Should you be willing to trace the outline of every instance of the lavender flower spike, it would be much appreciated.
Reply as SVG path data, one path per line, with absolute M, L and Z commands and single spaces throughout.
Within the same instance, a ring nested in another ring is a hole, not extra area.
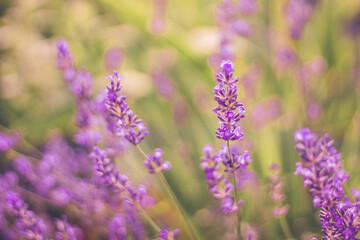
M 180 233 L 180 230 L 178 229 L 173 230 L 175 231 L 170 231 L 168 227 L 163 227 L 161 231 L 159 233 L 159 238 L 153 239 L 154 240 L 174 240 L 176 236 Z
M 117 123 L 118 132 L 122 135 L 132 144 L 137 145 L 148 135 L 147 129 L 141 119 L 138 119 L 137 115 L 135 115 L 133 111 L 131 111 L 128 105 L 125 101 L 126 97 L 120 95 L 120 91 L 122 87 L 120 81 L 122 78 L 118 76 L 118 74 L 115 70 L 113 75 L 106 77 L 111 81 L 107 88 L 107 96 L 106 105 L 111 114 L 115 119 Z
M 15 131 L 13 132 L 9 135 L 5 134 L 0 131 L 0 152 L 5 152 L 15 145 L 19 143 L 21 139 L 21 137 L 20 133 Z
M 145 167 L 147 167 L 148 168 L 150 173 L 155 173 L 159 171 L 161 171 L 170 170 L 172 167 L 171 163 L 168 161 L 164 161 L 162 158 L 163 152 L 162 150 L 157 148 L 157 149 L 154 150 L 154 155 L 148 154 L 148 156 L 146 160 L 144 162 Z
M 244 106 L 237 101 L 237 88 L 235 84 L 238 80 L 238 77 L 233 77 L 234 70 L 233 67 L 233 63 L 230 61 L 223 61 L 221 64 L 221 68 L 222 70 L 216 77 L 218 83 L 213 90 L 215 94 L 215 99 L 219 105 L 212 110 L 217 114 L 219 121 L 220 126 L 216 131 L 217 138 L 222 139 L 226 141 L 230 140 L 232 141 L 242 139 L 243 133 L 237 125 L 241 118 L 245 118 L 243 114 L 245 110 Z
M 76 228 L 72 226 L 68 223 L 67 218 L 64 214 L 61 219 L 56 219 L 55 222 L 57 228 L 57 232 L 55 234 L 55 240 L 76 240 L 81 238 L 77 237 L 79 229 Z
M 16 218 L 15 225 L 16 230 L 18 231 L 21 236 L 27 239 L 40 240 L 46 240 L 45 233 L 46 227 L 44 223 L 40 218 L 36 217 L 35 213 L 29 210 L 28 209 L 28 205 L 21 199 L 17 193 L 10 191 L 6 193 L 6 198 L 5 198 L 10 215 Z
M 296 168 L 295 175 L 301 175 L 304 179 L 304 187 L 309 186 L 309 193 L 314 196 L 313 201 L 314 207 L 320 208 L 322 206 L 326 205 L 330 206 L 335 202 L 343 199 L 344 191 L 343 185 L 346 183 L 349 177 L 342 168 L 342 163 L 340 160 L 340 155 L 333 147 L 334 141 L 329 139 L 328 134 L 318 140 L 315 134 L 308 128 L 303 128 L 295 132 L 294 138 L 297 143 L 296 148 L 299 152 L 299 156 L 304 160 L 296 163 Z

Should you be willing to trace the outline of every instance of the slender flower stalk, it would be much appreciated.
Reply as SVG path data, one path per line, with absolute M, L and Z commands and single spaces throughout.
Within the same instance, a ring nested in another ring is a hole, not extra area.
M 152 156 L 151 154 L 147 155 L 146 154 L 139 145 L 136 145 L 136 146 L 138 150 L 145 158 L 145 163 L 150 165 L 150 167 L 159 177 L 160 181 L 168 194 L 172 202 L 176 207 L 181 214 L 190 232 L 193 239 L 199 239 L 198 233 L 197 232 L 195 228 L 191 223 L 191 221 L 182 207 L 176 196 L 173 192 L 165 177 L 162 172 L 163 170 L 152 161 L 149 158 L 149 155 Z
M 223 61 L 220 66 L 221 70 L 216 76 L 217 84 L 214 89 L 215 99 L 218 104 L 218 106 L 212 110 L 217 114 L 219 126 L 215 133 L 218 138 L 227 142 L 223 145 L 221 150 L 213 154 L 213 149 L 211 145 L 205 145 L 202 152 L 206 155 L 201 158 L 201 162 L 200 167 L 204 170 L 210 193 L 217 199 L 223 200 L 220 206 L 224 213 L 231 214 L 235 213 L 235 231 L 236 239 L 241 239 L 241 216 L 239 206 L 243 205 L 243 200 L 238 200 L 236 185 L 236 172 L 241 169 L 246 168 L 251 161 L 251 157 L 246 150 L 241 154 L 239 150 L 235 147 L 230 147 L 230 141 L 242 140 L 244 135 L 237 123 L 244 117 L 245 109 L 243 105 L 237 101 L 237 87 L 238 77 L 233 77 L 234 70 L 232 61 Z
M 144 198 L 146 194 L 146 190 L 145 186 L 141 185 L 136 188 L 132 186 L 127 176 L 123 175 L 119 171 L 116 167 L 107 156 L 107 152 L 96 147 L 95 147 L 93 152 L 89 155 L 94 161 L 94 171 L 97 172 L 102 179 L 105 184 L 119 192 L 124 201 L 130 204 L 134 204 L 138 211 L 142 213 L 144 217 L 147 221 L 156 231 L 160 231 L 160 228 L 158 226 L 146 212 L 142 206 Z

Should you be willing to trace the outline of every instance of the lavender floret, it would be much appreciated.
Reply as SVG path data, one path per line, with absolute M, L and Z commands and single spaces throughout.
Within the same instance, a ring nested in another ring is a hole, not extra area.
M 155 173 L 159 171 L 161 171 L 170 170 L 172 167 L 171 163 L 168 161 L 164 161 L 162 158 L 163 152 L 162 150 L 157 148 L 157 149 L 154 150 L 154 154 L 148 154 L 148 156 L 146 160 L 144 162 L 145 167 L 147 167 L 148 168 L 150 173 Z
M 216 131 L 217 138 L 225 140 L 230 140 L 232 141 L 242 139 L 244 135 L 240 128 L 237 124 L 244 116 L 243 114 L 245 110 L 244 106 L 237 101 L 237 88 L 235 84 L 238 80 L 238 77 L 233 77 L 234 70 L 233 67 L 233 63 L 230 61 L 222 61 L 221 66 L 222 70 L 216 77 L 218 84 L 214 89 L 215 97 L 214 99 L 218 102 L 218 106 L 212 110 L 217 114 L 219 121 L 220 126 Z
M 106 105 L 111 114 L 115 119 L 120 133 L 132 144 L 137 145 L 148 135 L 147 129 L 141 119 L 138 119 L 137 115 L 135 115 L 133 111 L 131 111 L 128 105 L 125 101 L 126 97 L 120 95 L 120 91 L 122 87 L 120 81 L 122 78 L 118 76 L 118 74 L 115 70 L 113 75 L 106 77 L 111 81 L 107 88 L 108 90 L 108 94 L 106 102 Z
M 7 191 L 5 199 L 7 206 L 10 215 L 16 218 L 15 224 L 14 225 L 19 234 L 26 239 L 43 240 L 47 239 L 45 236 L 46 227 L 43 221 L 35 215 L 36 214 L 28 209 L 28 205 L 21 199 L 17 193 L 11 191 Z

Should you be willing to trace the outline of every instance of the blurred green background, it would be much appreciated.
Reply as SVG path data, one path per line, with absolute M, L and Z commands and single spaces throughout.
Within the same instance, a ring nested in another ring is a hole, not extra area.
M 0 0 L 0 124 L 11 129 L 20 129 L 27 140 L 40 148 L 52 132 L 60 132 L 70 140 L 76 129 L 73 119 L 75 108 L 74 102 L 60 71 L 56 69 L 56 39 L 65 38 L 76 58 L 77 66 L 84 67 L 93 75 L 95 82 L 94 96 L 107 85 L 106 76 L 112 73 L 105 65 L 104 58 L 108 50 L 116 48 L 122 51 L 124 58 L 117 70 L 124 78 L 124 89 L 131 107 L 149 128 L 150 134 L 141 145 L 148 153 L 158 146 L 165 151 L 164 158 L 172 162 L 174 168 L 166 175 L 175 193 L 205 239 L 225 239 L 226 223 L 230 219 L 216 210 L 219 203 L 209 194 L 203 174 L 199 166 L 203 145 L 210 143 L 219 147 L 221 142 L 216 139 L 214 132 L 217 127 L 217 119 L 212 110 L 215 106 L 212 89 L 215 85 L 214 72 L 207 60 L 217 50 L 216 8 L 220 1 L 214 0 L 169 0 L 162 16 L 164 27 L 161 32 L 155 31 L 153 24 L 157 13 L 152 0 L 123 1 L 119 0 L 29 0 L 25 1 Z M 243 124 L 246 139 L 238 144 L 244 149 L 248 149 L 253 159 L 250 169 L 256 172 L 259 178 L 259 186 L 246 189 L 240 193 L 245 202 L 242 209 L 244 223 L 257 227 L 261 233 L 261 239 L 284 239 L 278 220 L 271 217 L 267 185 L 268 166 L 274 162 L 280 163 L 286 186 L 286 204 L 291 205 L 287 220 L 296 239 L 309 239 L 312 233 L 320 233 L 318 214 L 313 208 L 311 198 L 303 188 L 301 177 L 293 175 L 296 161 L 300 160 L 294 148 L 293 132 L 300 127 L 307 126 L 320 133 L 329 133 L 336 141 L 335 147 L 342 153 L 345 168 L 351 175 L 349 187 L 359 187 L 359 161 L 360 127 L 359 96 L 360 79 L 356 72 L 359 67 L 359 39 L 357 33 L 349 35 L 349 28 L 360 11 L 360 2 L 355 0 L 327 0 L 320 3 L 306 27 L 302 39 L 295 41 L 289 39 L 284 9 L 288 1 L 263 1 L 258 1 L 259 9 L 255 16 L 248 17 L 255 33 L 247 39 L 237 37 L 234 43 L 236 56 L 235 65 L 236 75 L 242 76 L 255 66 L 259 68 L 256 95 L 247 99 L 247 92 L 241 86 L 239 96 L 247 110 Z M 327 64 L 326 72 L 306 83 L 308 90 L 304 96 L 293 72 L 278 73 L 274 68 L 274 60 L 278 43 L 291 47 L 298 55 L 300 62 L 307 63 L 317 56 L 322 56 Z M 174 86 L 175 92 L 169 99 L 159 95 L 151 73 L 160 69 L 167 75 Z M 140 155 L 133 149 L 123 158 L 129 169 L 137 169 L 138 179 L 147 179 Z M 317 119 L 311 119 L 306 112 L 306 104 L 315 101 L 323 109 Z M 172 209 L 159 203 L 152 213 L 165 216 Z M 268 116 L 274 106 L 275 115 Z M 275 101 L 275 105 L 265 104 L 271 100 Z

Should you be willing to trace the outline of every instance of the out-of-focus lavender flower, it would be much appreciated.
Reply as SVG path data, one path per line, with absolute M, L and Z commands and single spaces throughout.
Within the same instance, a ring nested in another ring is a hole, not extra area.
M 281 101 L 278 99 L 273 97 L 269 97 L 262 102 L 253 107 L 252 113 L 250 117 L 251 117 L 251 121 L 250 121 L 253 128 L 260 128 L 265 126 L 270 123 L 275 121 L 281 114 Z
M 218 83 L 213 91 L 215 94 L 215 99 L 219 105 L 212 110 L 217 114 L 219 121 L 220 126 L 216 131 L 217 138 L 225 140 L 230 140 L 232 141 L 242 139 L 244 134 L 241 132 L 240 128 L 237 124 L 244 115 L 245 110 L 244 106 L 237 101 L 237 86 L 234 84 L 238 81 L 238 77 L 233 77 L 234 70 L 233 67 L 233 63 L 230 61 L 223 61 L 221 65 L 222 70 L 216 77 Z
M 108 71 L 113 71 L 114 69 L 118 69 L 122 62 L 124 58 L 123 53 L 121 50 L 117 49 L 111 49 L 106 52 L 104 62 L 105 60 L 105 66 Z
M 165 19 L 167 3 L 168 0 L 153 0 L 154 6 L 154 10 L 151 18 L 149 24 L 151 29 L 154 33 L 159 34 L 163 33 L 166 29 L 166 24 Z
M 56 219 L 55 222 L 57 230 L 55 233 L 55 239 L 58 240 L 75 240 L 80 239 L 81 234 L 79 232 L 80 230 L 72 226 L 68 223 L 67 218 L 64 214 L 61 219 Z
M 84 69 L 80 69 L 82 70 L 78 70 L 76 75 L 72 82 L 70 84 L 70 90 L 74 95 L 76 99 L 85 99 L 90 98 L 92 91 L 93 79 L 90 73 L 89 73 Z
M 152 76 L 154 80 L 155 85 L 159 94 L 164 97 L 164 98 L 169 100 L 173 98 L 175 91 L 173 83 L 170 80 L 167 76 L 157 71 L 152 73 Z
M 135 145 L 139 144 L 148 134 L 147 129 L 141 119 L 137 119 L 139 118 L 130 109 L 128 105 L 125 101 L 126 97 L 120 95 L 120 91 L 122 87 L 120 82 L 121 78 L 115 70 L 113 76 L 108 76 L 110 83 L 107 88 L 108 90 L 108 95 L 106 103 L 107 107 L 111 114 L 116 120 L 119 131 L 129 142 Z
M 255 0 L 241 0 L 237 3 L 235 3 L 231 0 L 222 0 L 217 9 L 217 19 L 219 42 L 218 52 L 212 55 L 209 59 L 210 64 L 216 69 L 216 72 L 218 72 L 220 63 L 224 60 L 228 60 L 233 61 L 234 59 L 235 51 L 232 43 L 236 36 L 248 37 L 252 34 L 253 30 L 247 19 L 243 18 L 245 16 L 239 16 L 239 13 L 243 15 L 248 15 L 252 14 L 256 11 L 257 5 Z
M 241 36 L 247 37 L 251 35 L 253 30 L 250 24 L 247 20 L 243 19 L 240 19 L 232 23 L 232 29 L 234 32 L 235 33 Z
M 139 217 L 138 212 L 135 207 L 133 203 L 134 202 L 124 201 L 122 205 L 125 213 L 125 220 L 127 224 L 129 231 L 132 236 L 134 240 L 141 240 L 146 238 L 146 231 L 142 222 Z
M 319 208 L 322 206 L 327 205 L 331 206 L 335 202 L 343 199 L 344 191 L 343 185 L 347 182 L 349 176 L 342 168 L 342 163 L 340 160 L 340 154 L 333 148 L 334 142 L 333 140 L 329 141 L 329 136 L 325 135 L 323 138 L 317 139 L 316 135 L 308 128 L 303 128 L 298 130 L 294 134 L 294 139 L 297 143 L 295 148 L 299 151 L 299 155 L 304 160 L 296 163 L 296 168 L 295 175 L 301 175 L 304 179 L 304 187 L 309 185 L 309 193 L 314 196 L 313 203 L 315 207 Z
M 293 39 L 298 40 L 301 36 L 306 23 L 307 23 L 311 16 L 318 1 L 319 0 L 290 0 L 290 1 L 286 9 L 287 21 L 289 25 L 290 29 L 290 35 Z
M 312 120 L 316 120 L 320 119 L 321 116 L 323 111 L 322 107 L 318 104 L 316 103 L 312 103 L 308 106 L 307 111 L 307 113 L 308 117 Z
M 256 97 L 257 85 L 260 79 L 261 70 L 259 65 L 255 64 L 253 64 L 250 68 L 242 77 L 240 81 L 242 85 L 244 88 L 246 96 L 247 99 L 254 98 Z
M 70 48 L 66 40 L 60 38 L 57 42 L 57 50 L 58 48 L 57 55 L 56 64 L 59 69 L 63 70 L 63 72 L 65 80 L 70 81 L 73 79 L 76 74 L 76 73 L 73 54 L 71 53 Z
M 169 227 L 165 226 L 167 227 L 163 227 L 159 233 L 159 238 L 153 239 L 154 240 L 173 240 L 179 235 L 180 231 L 179 229 L 176 229 L 172 231 L 170 231 Z
M 239 10 L 241 14 L 249 15 L 250 14 L 254 14 L 256 12 L 257 8 L 257 4 L 255 0 L 239 0 L 238 5 Z
M 21 199 L 17 193 L 10 191 L 6 192 L 6 202 L 8 210 L 10 215 L 16 218 L 14 225 L 20 236 L 25 237 L 23 238 L 29 239 L 40 240 L 47 239 L 45 235 L 46 227 L 43 221 L 35 215 L 36 214 L 28 209 L 28 205 Z
M 15 131 L 11 132 L 8 134 L 6 134 L 0 131 L 0 152 L 4 152 L 8 150 L 12 147 L 17 144 L 21 141 L 21 136 L 19 132 Z
M 99 142 L 102 138 L 101 132 L 95 129 L 89 129 L 85 130 L 79 130 L 74 136 L 74 142 L 82 146 L 88 147 L 89 148 L 99 143 Z
M 148 156 L 146 160 L 144 162 L 145 167 L 147 167 L 148 168 L 150 173 L 155 173 L 159 171 L 161 171 L 170 170 L 172 166 L 170 162 L 168 161 L 164 161 L 162 158 L 163 152 L 162 150 L 157 148 L 157 149 L 154 150 L 154 154 L 148 154 Z
M 109 231 L 108 238 L 110 240 L 125 240 L 127 235 L 126 224 L 124 216 L 121 214 L 116 214 L 111 220 L 109 224 L 108 225 L 108 233 Z
M 269 186 L 270 192 L 270 197 L 272 201 L 273 201 L 275 205 L 273 209 L 272 213 L 275 218 L 279 218 L 284 216 L 288 213 L 289 206 L 285 205 L 284 207 L 282 204 L 283 199 L 284 200 L 285 196 L 283 193 L 283 188 L 284 184 L 281 180 L 279 172 L 279 167 L 281 167 L 277 164 L 272 164 L 269 169 L 273 171 L 272 175 L 268 175 L 268 178 L 270 182 Z
M 290 48 L 286 47 L 282 47 L 277 50 L 274 61 L 274 66 L 278 71 L 283 72 L 291 70 L 295 67 L 297 66 L 298 58 L 294 51 Z
M 142 205 L 144 197 L 148 195 L 147 194 L 145 186 L 140 185 L 136 188 L 131 185 L 130 181 L 126 175 L 120 174 L 119 170 L 116 167 L 107 156 L 107 152 L 98 148 L 99 147 L 94 147 L 93 151 L 90 155 L 94 162 L 94 170 L 101 178 L 105 184 L 113 188 L 121 193 L 123 198 L 129 201 L 138 203 Z

